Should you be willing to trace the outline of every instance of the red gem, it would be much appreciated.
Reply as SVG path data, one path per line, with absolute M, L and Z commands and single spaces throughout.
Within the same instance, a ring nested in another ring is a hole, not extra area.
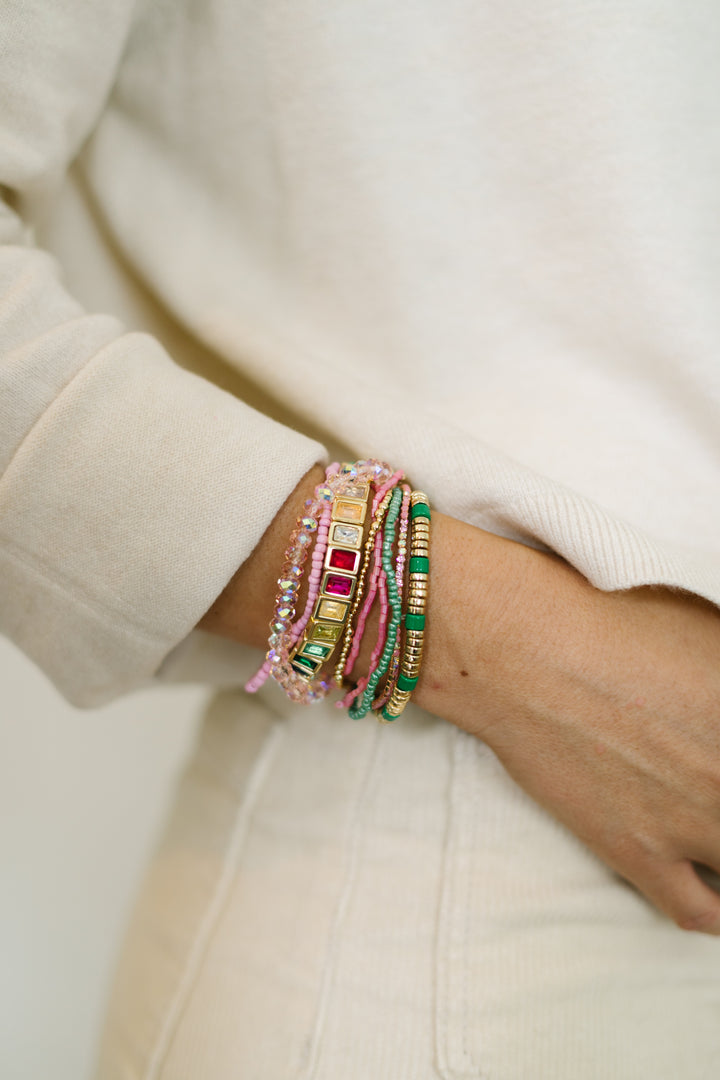
M 335 549 L 330 553 L 329 565 L 336 569 L 352 572 L 354 572 L 359 553 L 340 549 Z
M 341 596 L 345 597 L 351 594 L 353 583 L 353 579 L 330 574 L 327 577 L 324 588 L 324 592 L 328 594 Z

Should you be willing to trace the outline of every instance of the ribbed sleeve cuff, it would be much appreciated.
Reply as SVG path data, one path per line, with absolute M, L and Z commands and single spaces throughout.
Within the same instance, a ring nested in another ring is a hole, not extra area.
M 322 445 L 262 415 L 223 390 L 174 364 L 152 337 L 130 333 L 104 348 L 76 374 L 24 439 L 0 481 L 0 577 L 4 583 L 0 627 L 41 668 L 68 701 L 82 707 L 98 706 L 146 683 L 190 632 L 255 546 L 284 501 L 311 466 L 326 457 Z

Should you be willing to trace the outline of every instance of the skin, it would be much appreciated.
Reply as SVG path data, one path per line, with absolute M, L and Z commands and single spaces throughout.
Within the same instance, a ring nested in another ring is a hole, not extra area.
M 422 707 L 488 743 L 517 783 L 683 929 L 720 935 L 720 897 L 696 872 L 700 864 L 720 872 L 720 614 L 715 607 L 692 595 L 656 586 L 609 593 L 596 589 L 564 561 L 434 512 L 427 631 L 422 675 L 412 699 Z M 203 629 L 264 649 L 279 566 L 300 505 L 325 475 L 318 466 L 303 478 L 252 553 L 198 625 Z M 356 672 L 366 671 L 374 638 L 375 622 L 369 622 Z M 463 568 L 471 565 L 477 570 L 468 578 Z

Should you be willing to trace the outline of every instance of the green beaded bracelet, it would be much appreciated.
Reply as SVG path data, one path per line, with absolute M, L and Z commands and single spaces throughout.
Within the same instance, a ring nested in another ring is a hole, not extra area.
M 423 492 L 415 491 L 412 495 L 411 515 L 412 529 L 410 544 L 408 607 L 404 618 L 405 628 L 405 646 L 396 683 L 389 700 L 381 711 L 381 718 L 391 722 L 400 715 L 406 706 L 418 682 L 422 655 L 425 624 L 425 609 L 429 568 L 428 549 L 431 514 L 427 498 Z
M 375 690 L 379 681 L 388 671 L 396 645 L 402 617 L 402 608 L 401 599 L 398 591 L 392 559 L 392 551 L 395 539 L 397 520 L 399 515 L 403 494 L 402 490 L 399 486 L 394 489 L 385 524 L 382 551 L 382 564 L 386 577 L 389 601 L 392 612 L 383 651 L 377 666 L 370 674 L 363 694 L 352 703 L 347 714 L 353 719 L 362 719 L 370 710 L 375 694 Z

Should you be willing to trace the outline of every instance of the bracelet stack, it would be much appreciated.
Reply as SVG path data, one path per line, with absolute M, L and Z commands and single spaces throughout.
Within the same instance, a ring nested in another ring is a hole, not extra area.
M 278 587 L 265 662 L 244 688 L 255 693 L 270 676 L 282 686 L 291 701 L 308 705 L 324 698 L 334 687 L 345 688 L 345 695 L 336 705 L 347 708 L 352 719 L 360 719 L 373 710 L 380 721 L 394 721 L 406 707 L 419 678 L 422 660 L 429 571 L 430 508 L 426 494 L 409 488 L 402 471 L 374 459 L 328 466 L 325 479 L 306 502 L 290 537 L 277 583 Z M 354 682 L 352 675 L 369 615 L 376 604 L 379 608 L 378 632 L 368 671 Z M 298 608 L 307 561 L 311 561 L 303 610 Z

